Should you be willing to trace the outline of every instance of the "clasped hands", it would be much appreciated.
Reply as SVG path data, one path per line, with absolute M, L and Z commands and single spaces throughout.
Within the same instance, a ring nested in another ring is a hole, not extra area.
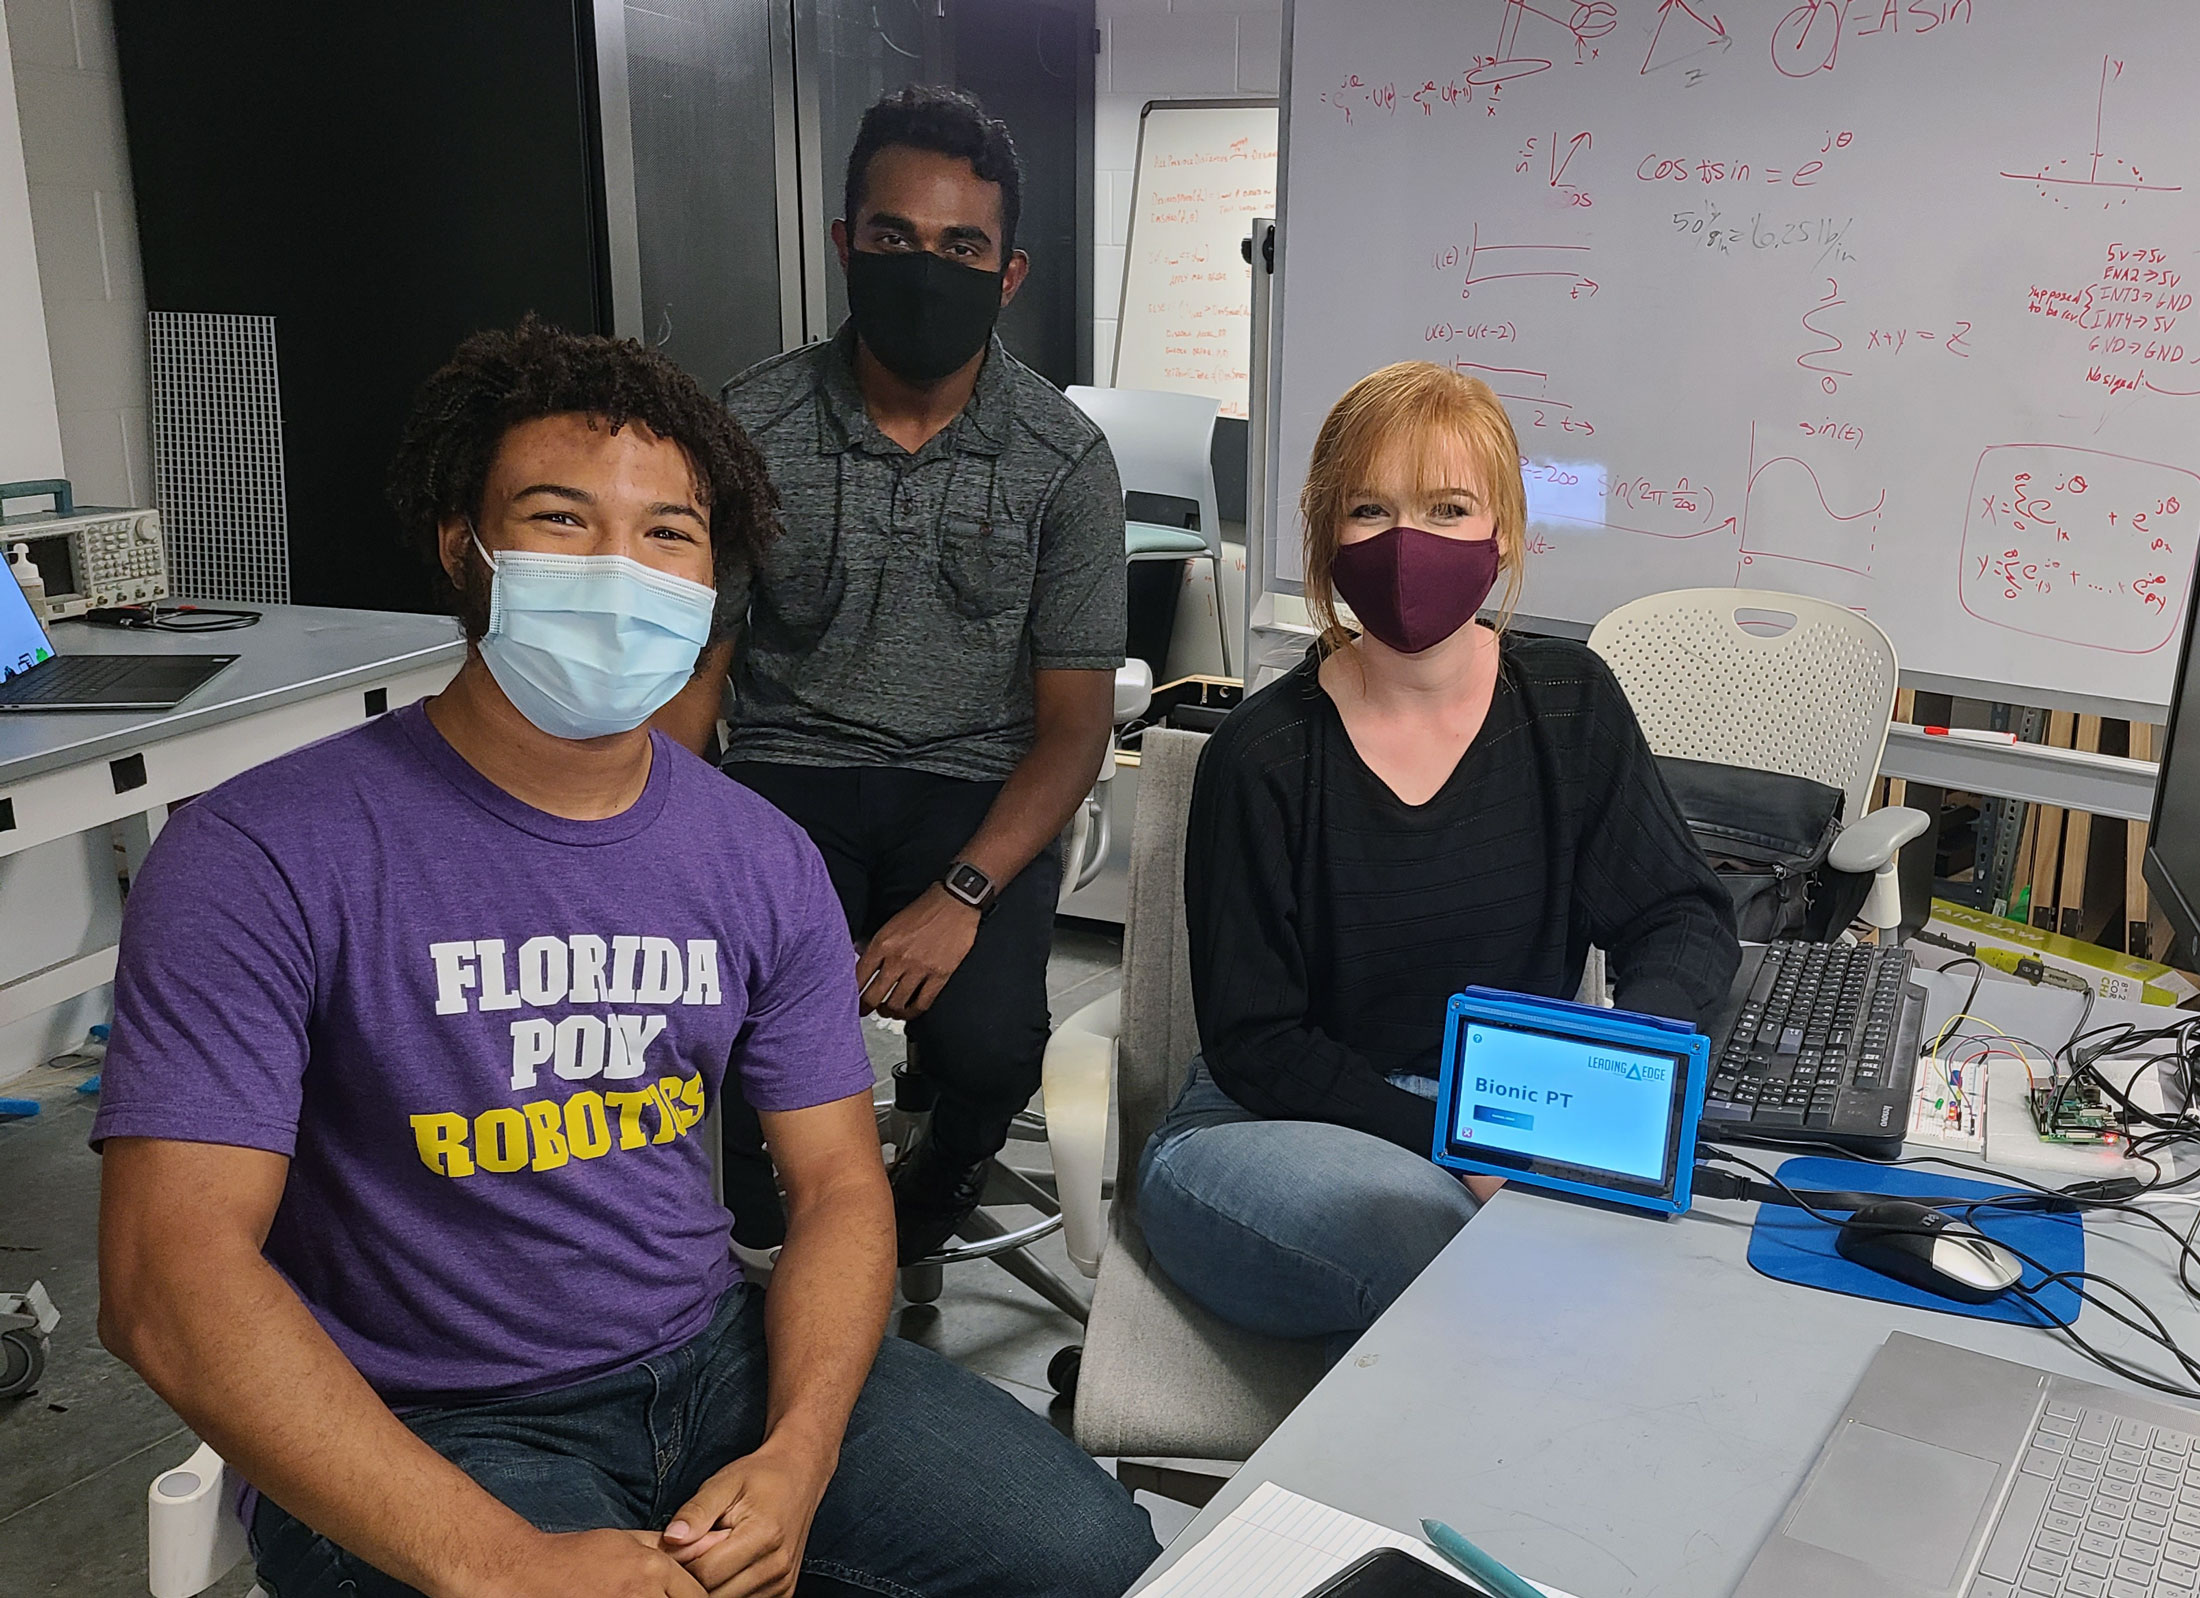
M 831 1473 L 831 1464 L 801 1459 L 768 1443 L 712 1475 L 661 1532 L 612 1529 L 540 1536 L 523 1559 L 493 1589 L 499 1598 L 791 1598 L 813 1519 Z

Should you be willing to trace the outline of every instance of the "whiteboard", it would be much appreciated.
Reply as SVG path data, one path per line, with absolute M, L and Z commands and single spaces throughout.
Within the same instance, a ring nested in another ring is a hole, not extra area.
M 1142 113 L 1113 376 L 1115 386 L 1192 393 L 1216 398 L 1225 417 L 1248 417 L 1251 277 L 1240 250 L 1254 216 L 1274 214 L 1278 129 L 1276 101 L 1149 103 Z
M 1892 634 L 1906 671 L 2000 686 L 2025 703 L 2072 695 L 2166 704 L 2200 524 L 2200 168 L 2200 7 L 2099 0 L 2080 6 L 2020 0 L 1296 0 L 1289 19 L 1270 458 L 1269 586 L 1288 593 L 1302 570 L 1293 506 L 1319 419 L 1352 381 L 1390 360 L 1430 359 L 1486 379 L 1504 396 L 1521 442 L 1531 506 L 1524 613 L 1589 623 L 1622 601 L 1667 588 L 1728 584 L 1814 594 L 1868 613 Z

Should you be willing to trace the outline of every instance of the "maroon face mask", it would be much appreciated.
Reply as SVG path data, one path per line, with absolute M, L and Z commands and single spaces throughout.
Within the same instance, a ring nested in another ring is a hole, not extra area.
M 1332 559 L 1331 576 L 1334 587 L 1372 635 L 1400 654 L 1417 654 L 1445 640 L 1474 618 L 1493 588 L 1499 567 L 1499 541 L 1494 537 L 1472 540 L 1452 539 L 1402 524 L 1366 540 L 1341 546 Z

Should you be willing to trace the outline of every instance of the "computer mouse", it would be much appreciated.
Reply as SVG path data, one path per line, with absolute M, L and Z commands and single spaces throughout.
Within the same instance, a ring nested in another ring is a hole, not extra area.
M 1866 1268 L 1934 1294 L 1976 1305 L 1994 1301 L 2015 1286 L 2021 1278 L 2021 1264 L 2007 1249 L 1941 1211 L 1914 1201 L 1891 1199 L 1858 1208 L 1840 1228 L 1835 1245 L 1840 1255 Z

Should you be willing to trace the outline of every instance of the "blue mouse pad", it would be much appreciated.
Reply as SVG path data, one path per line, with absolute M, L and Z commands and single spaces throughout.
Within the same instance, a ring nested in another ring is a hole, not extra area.
M 2074 1286 L 2054 1282 L 2028 1301 L 2013 1291 L 1990 1303 L 1974 1305 L 1928 1293 L 1847 1260 L 1835 1250 L 1837 1227 L 1796 1208 L 1761 1203 L 1752 1231 L 1747 1258 L 1754 1269 L 1773 1279 L 1862 1298 L 1964 1316 L 2023 1325 L 2072 1324 L 2083 1304 Z M 2005 1185 L 1966 1180 L 1928 1168 L 1889 1167 L 1839 1159 L 1804 1156 L 1787 1159 L 1778 1169 L 1779 1179 L 1793 1188 L 1883 1193 L 1891 1197 L 1940 1195 L 1982 1199 L 2023 1191 Z M 2084 1270 L 2085 1236 L 2080 1213 L 2008 1211 L 1984 1208 L 1955 1214 L 1988 1236 L 2055 1272 Z M 2040 1283 L 2046 1273 L 2027 1264 L 2022 1280 L 2027 1287 Z

